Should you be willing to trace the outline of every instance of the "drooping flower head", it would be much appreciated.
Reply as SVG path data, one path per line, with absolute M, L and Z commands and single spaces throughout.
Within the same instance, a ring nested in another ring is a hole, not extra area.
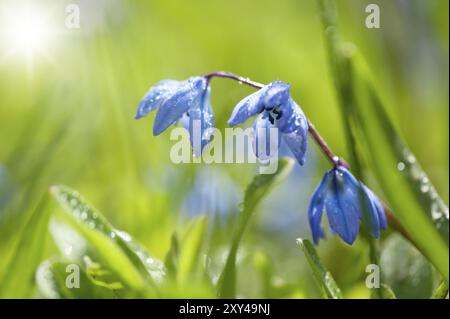
M 158 109 L 154 123 L 153 131 L 154 137 L 160 134 L 171 125 L 181 119 L 185 128 L 189 131 L 194 153 L 197 156 L 201 155 L 202 150 L 211 140 L 214 123 L 214 119 L 210 102 L 210 88 L 205 77 L 192 77 L 184 81 L 168 80 L 162 80 L 152 87 L 148 91 L 140 102 L 135 118 L 138 119 L 145 116 L 153 110 Z
M 314 243 L 318 243 L 319 239 L 325 237 L 321 224 L 321 219 L 324 208 L 326 211 L 331 231 L 338 234 L 346 243 L 352 244 L 355 240 L 359 231 L 360 220 L 364 228 L 368 229 L 373 237 L 379 238 L 380 234 L 380 229 L 387 229 L 387 224 L 384 209 L 376 195 L 362 183 L 355 178 L 345 167 L 336 165 L 333 169 L 327 171 L 312 197 L 308 211 L 308 215 Z
M 290 96 L 290 85 L 279 81 L 274 81 L 239 102 L 236 106 L 228 122 L 229 126 L 234 126 L 243 123 L 250 117 L 257 116 L 253 127 L 254 131 L 254 139 L 253 148 L 256 156 L 263 159 L 269 157 L 273 154 L 273 148 L 271 144 L 275 142 L 278 148 L 281 137 L 285 141 L 301 166 L 304 162 L 307 144 L 308 123 L 306 117 L 301 109 Z M 277 129 L 277 138 L 271 138 L 271 132 L 273 128 Z

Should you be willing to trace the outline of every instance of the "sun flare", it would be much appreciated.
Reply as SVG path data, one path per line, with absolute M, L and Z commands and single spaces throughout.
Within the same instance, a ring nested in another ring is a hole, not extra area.
M 44 11 L 28 5 L 29 6 L 14 8 L 2 8 L 2 15 L 1 30 L 4 41 L 4 46 L 9 55 L 15 55 L 22 54 L 29 58 L 30 58 L 37 53 L 44 54 L 49 48 L 51 37 L 51 30 L 47 16 Z

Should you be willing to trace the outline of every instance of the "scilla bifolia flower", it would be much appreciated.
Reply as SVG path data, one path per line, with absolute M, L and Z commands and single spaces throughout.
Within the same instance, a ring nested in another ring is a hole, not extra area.
M 321 219 L 324 208 L 326 211 L 331 231 L 338 234 L 346 243 L 352 244 L 355 240 L 359 231 L 359 224 L 360 220 L 365 228 L 369 230 L 371 235 L 378 239 L 380 235 L 380 229 L 387 229 L 387 223 L 383 207 L 379 200 L 374 193 L 358 180 L 345 168 L 336 164 L 331 170 L 327 171 L 321 182 L 312 197 L 308 212 L 310 225 L 314 242 L 316 245 L 320 238 L 325 238 L 321 223 Z
M 205 77 L 192 77 L 184 81 L 166 80 L 160 81 L 147 92 L 139 104 L 135 118 L 138 119 L 145 116 L 150 112 L 158 108 L 153 129 L 153 135 L 156 136 L 160 134 L 171 125 L 181 119 L 184 127 L 189 131 L 191 143 L 195 155 L 200 156 L 203 149 L 211 140 L 214 123 L 214 119 L 210 102 L 210 88 Z
M 228 122 L 231 127 L 242 123 L 252 116 L 257 116 L 253 127 L 254 131 L 253 149 L 257 157 L 264 159 L 273 156 L 278 149 L 279 143 L 282 138 L 287 144 L 299 163 L 303 165 L 305 159 L 305 155 L 307 144 L 308 124 L 304 113 L 291 97 L 289 90 L 289 85 L 280 81 L 275 81 L 265 86 L 258 91 L 240 101 L 236 106 Z

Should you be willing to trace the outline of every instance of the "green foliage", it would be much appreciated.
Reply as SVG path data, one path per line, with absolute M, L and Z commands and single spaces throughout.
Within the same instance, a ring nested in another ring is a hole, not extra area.
M 126 233 L 114 229 L 104 217 L 98 211 L 76 192 L 65 186 L 52 186 L 51 192 L 61 205 L 81 227 L 79 228 L 83 234 L 96 249 L 99 254 L 106 264 L 131 287 L 137 290 L 143 289 L 144 281 L 152 282 L 154 279 L 159 280 L 164 276 L 164 271 L 159 262 L 154 260 L 149 254 Z
M 343 298 L 340 288 L 337 285 L 331 274 L 323 265 L 314 247 L 309 240 L 303 239 L 297 239 L 297 242 L 303 251 L 316 280 L 321 289 L 324 298 L 339 299 Z
M 15 249 L 15 252 L 7 269 L 8 269 L 0 283 L 0 298 L 31 298 L 33 291 L 29 288 L 33 286 L 36 269 L 43 257 L 48 221 L 50 216 L 49 199 L 45 194 L 33 212 L 21 233 L 20 241 Z
M 432 294 L 434 282 L 432 268 L 425 258 L 417 251 L 417 249 L 400 236 L 393 233 L 385 242 L 380 262 L 380 267 L 383 279 L 393 290 L 398 298 L 404 298 L 408 299 L 415 298 L 429 298 Z
M 417 163 L 416 156 L 408 149 L 386 113 L 385 108 L 376 90 L 367 67 L 361 56 L 357 55 L 353 45 L 342 42 L 336 28 L 333 7 L 329 1 L 319 1 L 325 30 L 327 30 L 327 45 L 335 77 L 335 82 L 346 122 L 347 132 L 347 139 L 352 146 L 352 158 L 357 167 L 357 171 L 361 171 L 361 164 L 358 158 L 367 158 L 376 175 L 385 195 L 399 220 L 418 247 L 444 276 L 448 281 L 449 258 L 448 235 L 448 208 L 440 197 L 426 174 Z M 357 154 L 357 147 L 362 155 Z
M 391 287 L 383 283 L 381 283 L 379 289 L 372 289 L 373 293 L 372 294 L 372 298 L 375 299 L 395 299 L 397 298 Z M 376 293 L 373 291 L 377 291 Z
M 250 184 L 246 189 L 239 220 L 237 226 L 232 242 L 231 247 L 226 260 L 224 268 L 220 276 L 218 286 L 218 297 L 223 298 L 236 298 L 236 259 L 240 242 L 250 219 L 256 207 L 273 186 L 285 179 L 291 170 L 295 162 L 291 159 L 286 158 L 278 160 L 278 168 L 276 173 L 270 174 L 256 175 Z
M 438 287 L 436 288 L 431 297 L 433 299 L 443 299 L 447 298 L 448 300 L 449 292 L 449 286 L 447 281 L 446 280 L 442 280 Z
M 50 260 L 45 260 L 39 267 L 36 272 L 36 280 L 38 288 L 42 296 L 46 298 L 53 299 L 61 298 L 68 299 L 73 299 L 82 298 L 86 299 L 97 298 L 117 298 L 121 296 L 119 290 L 123 287 L 118 283 L 109 283 L 107 284 L 103 281 L 96 279 L 100 271 L 99 269 L 86 271 L 80 267 L 79 274 L 79 288 L 68 288 L 67 282 L 68 276 L 67 270 L 75 264 L 66 261 Z

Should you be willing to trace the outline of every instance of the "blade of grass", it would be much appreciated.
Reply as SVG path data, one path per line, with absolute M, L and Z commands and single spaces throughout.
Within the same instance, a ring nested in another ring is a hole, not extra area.
M 49 195 L 44 195 L 32 213 L 22 232 L 21 237 L 5 274 L 0 284 L 0 298 L 29 298 L 32 294 L 34 285 L 35 271 L 43 257 L 45 242 L 47 238 L 48 222 L 50 217 L 49 200 Z
M 231 247 L 223 270 L 220 276 L 218 284 L 218 298 L 236 298 L 236 258 L 240 242 L 250 219 L 256 207 L 260 202 L 269 192 L 274 185 L 280 182 L 287 177 L 293 166 L 293 159 L 283 158 L 278 161 L 278 169 L 275 174 L 257 175 L 246 189 L 242 208 L 236 231 L 234 235 Z
M 356 55 L 353 49 L 349 50 L 350 46 L 342 43 L 337 32 L 334 9 L 331 1 L 319 0 L 319 5 L 326 34 L 326 44 L 328 49 L 335 82 L 340 100 L 346 115 L 351 117 L 353 124 L 348 130 L 359 130 L 350 137 L 354 139 L 355 134 L 365 140 L 357 141 L 369 159 L 387 198 L 402 226 L 407 232 L 407 237 L 435 266 L 448 281 L 449 258 L 448 251 L 448 208 L 440 197 L 427 176 L 417 163 L 416 158 L 408 149 L 387 115 L 380 99 L 370 79 L 370 73 L 362 58 Z
M 449 291 L 449 286 L 447 281 L 446 280 L 442 280 L 438 287 L 436 288 L 431 297 L 433 299 L 444 299 L 448 297 Z
M 208 223 L 207 217 L 201 217 L 194 220 L 186 232 L 186 234 L 181 237 L 178 264 L 178 278 L 182 283 L 187 281 L 188 277 L 199 273 L 197 268 L 202 260 L 201 251 L 204 241 L 207 229 Z
M 340 288 L 338 287 L 331 274 L 323 265 L 315 249 L 309 240 L 297 238 L 297 244 L 301 247 L 310 266 L 313 272 L 315 278 L 322 292 L 324 298 L 331 299 L 339 299 L 343 298 Z
M 152 284 L 156 281 L 161 281 L 165 274 L 162 263 L 153 258 L 138 244 L 127 234 L 114 228 L 106 219 L 102 214 L 89 203 L 77 192 L 65 186 L 52 186 L 51 193 L 74 221 L 78 225 L 82 225 L 83 235 L 88 236 L 90 241 L 96 243 L 103 253 L 103 257 L 111 261 L 110 266 L 124 276 L 127 275 L 127 281 L 136 287 L 142 288 L 142 279 L 146 282 Z M 113 260 L 121 256 L 125 257 L 120 259 L 121 263 Z M 112 251 L 116 252 L 113 254 L 109 253 Z M 129 270 L 126 273 L 125 269 Z

